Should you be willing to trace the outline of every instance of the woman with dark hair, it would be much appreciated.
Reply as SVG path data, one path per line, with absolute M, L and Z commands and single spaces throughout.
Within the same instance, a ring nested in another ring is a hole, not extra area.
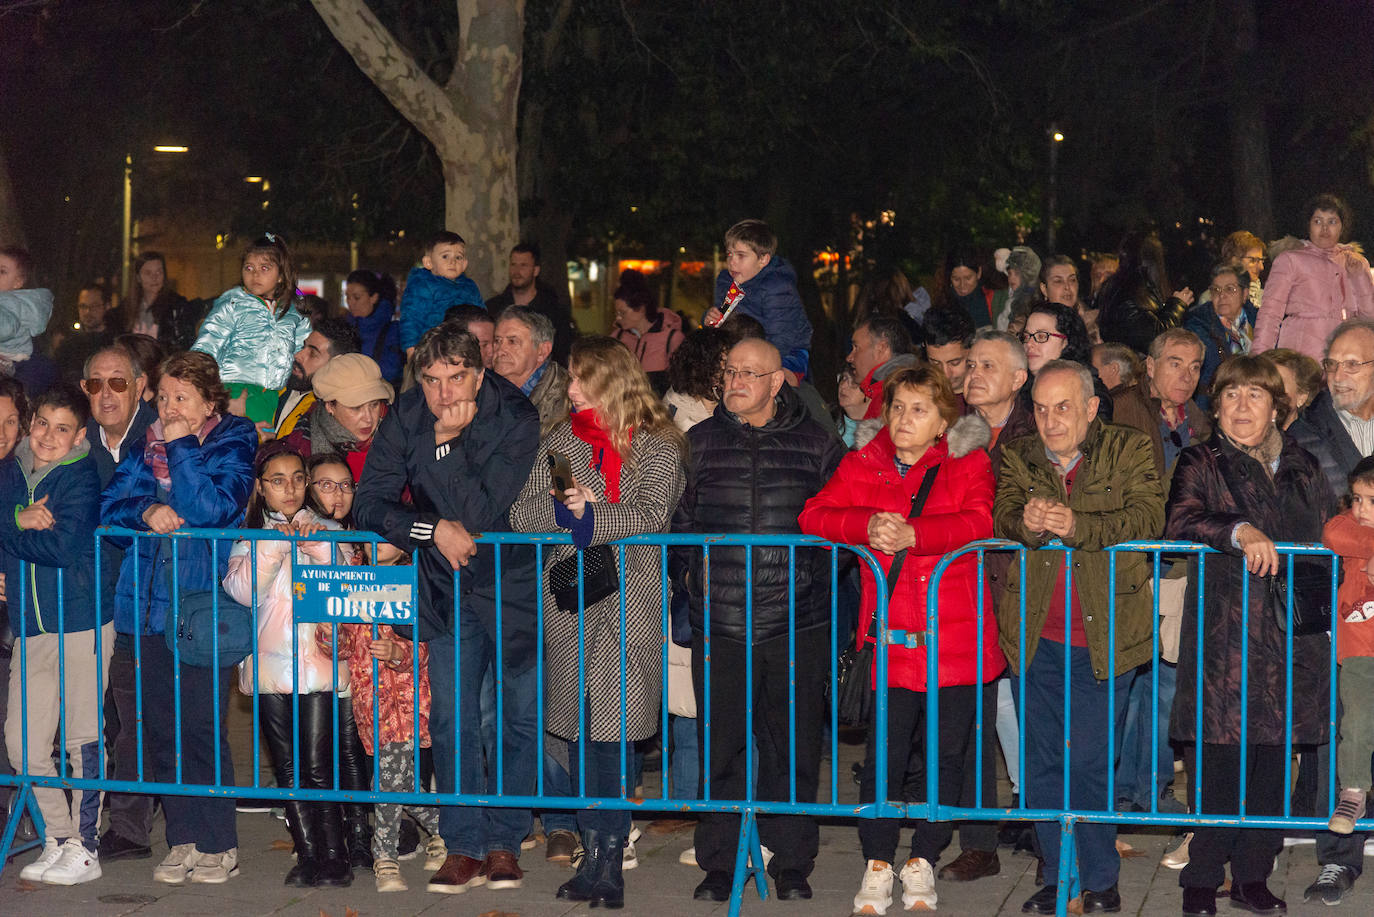
M 170 288 L 167 283 L 165 258 L 160 252 L 147 251 L 138 255 L 133 262 L 131 287 L 126 296 L 124 306 L 124 325 L 134 333 L 146 335 L 155 339 L 168 352 L 176 352 L 188 349 L 195 340 L 199 323 L 205 314 L 204 301 L 190 302 Z
M 1170 729 L 1173 740 L 1190 744 L 1190 772 L 1196 776 L 1201 756 L 1201 814 L 1225 816 L 1239 812 L 1242 760 L 1246 761 L 1244 807 L 1249 816 L 1278 816 L 1283 812 L 1285 743 L 1321 745 L 1328 741 L 1329 646 L 1326 634 L 1286 634 L 1287 606 L 1276 583 L 1287 574 L 1274 542 L 1319 542 L 1324 524 L 1334 511 L 1334 497 L 1316 459 L 1281 431 L 1277 422 L 1288 414 L 1287 396 L 1276 366 L 1265 355 L 1234 355 L 1222 363 L 1215 376 L 1212 406 L 1215 427 L 1211 440 L 1183 449 L 1173 473 L 1164 538 L 1205 544 L 1219 553 L 1207 557 L 1204 594 L 1200 603 L 1195 579 L 1190 579 L 1182 619 L 1177 679 Z M 1182 875 L 1183 914 L 1216 914 L 1216 893 L 1230 861 L 1232 906 L 1258 913 L 1284 913 L 1284 903 L 1270 892 L 1265 882 L 1283 845 L 1280 830 L 1218 826 L 1196 828 Z M 1243 664 L 1247 672 L 1249 696 L 1239 694 Z M 1292 697 L 1291 718 L 1280 699 Z M 1202 720 L 1194 721 L 1201 691 Z M 1248 609 L 1242 584 L 1248 579 Z
M 721 373 L 726 353 L 738 338 L 729 331 L 718 327 L 704 327 L 683 341 L 671 358 L 668 369 L 669 388 L 663 399 L 676 426 L 684 433 L 713 412 L 720 399 Z
M 684 340 L 681 318 L 674 311 L 659 308 L 645 278 L 640 272 L 631 269 L 623 272 L 613 297 L 617 321 L 609 335 L 629 347 L 648 376 L 655 391 L 661 395 L 668 387 L 667 371 L 671 357 Z
M 1308 240 L 1276 256 L 1265 289 L 1255 328 L 1254 351 L 1261 352 L 1277 347 L 1289 348 L 1321 361 L 1328 337 L 1343 320 L 1356 317 L 1374 318 L 1374 283 L 1371 279 L 1369 262 L 1344 239 L 1348 239 L 1354 215 L 1343 199 L 1331 194 L 1319 194 L 1309 202 L 1304 211 L 1307 217 Z
M 1103 342 L 1124 343 L 1143 355 L 1147 352 L 1150 344 L 1159 333 L 1180 323 L 1184 313 L 1194 300 L 1194 293 L 1187 287 L 1175 292 L 1168 278 L 1162 242 L 1153 232 L 1137 231 L 1126 234 L 1119 247 L 1119 268 L 1104 283 L 1094 304 L 1098 311 L 1098 325 Z
M 1095 393 L 1099 400 L 1098 414 L 1105 422 L 1112 419 L 1112 399 L 1107 387 L 1099 377 L 1092 361 L 1092 349 L 1084 321 L 1075 309 L 1058 303 L 1039 302 L 1032 306 L 1026 318 L 1025 327 L 1018 335 L 1025 349 L 1030 377 L 1021 390 L 1021 396 L 1032 410 L 1031 395 L 1033 379 L 1038 370 L 1051 360 L 1071 360 L 1088 368 L 1093 374 Z
M 982 259 L 971 249 L 955 249 L 947 255 L 942 276 L 943 284 L 941 301 L 946 307 L 962 309 L 968 313 L 976 329 L 992 326 L 1008 305 L 1008 294 L 1005 289 L 997 290 L 986 288 L 981 284 L 983 271 Z
M 361 343 L 361 352 L 376 361 L 381 368 L 383 378 L 394 386 L 400 383 L 405 361 L 399 345 L 399 324 L 393 320 L 396 296 L 396 285 L 390 275 L 363 270 L 356 270 L 348 275 L 345 285 L 345 301 L 347 308 L 347 320 L 357 330 Z
M 118 336 L 115 340 L 116 344 L 126 349 L 137 363 L 147 381 L 143 400 L 151 402 L 156 401 L 161 372 L 160 367 L 165 355 L 163 348 L 154 337 L 139 333 L 129 333 Z
M 199 352 L 182 352 L 162 364 L 157 400 L 158 418 L 149 428 L 143 453 L 120 463 L 102 496 L 101 523 L 165 536 L 181 528 L 227 529 L 240 524 L 254 482 L 253 465 L 258 436 L 253 422 L 228 413 L 229 396 L 213 357 Z M 203 592 L 217 589 L 233 543 L 145 536 L 124 553 L 114 599 L 115 631 L 138 638 L 143 696 L 159 700 L 144 705 L 146 740 L 152 759 L 148 772 L 157 783 L 234 786 L 234 769 L 226 730 L 232 668 L 194 668 L 183 663 L 180 670 L 180 746 L 175 718 L 174 658 L 163 632 L 171 617 L 174 543 L 179 590 Z M 154 871 L 154 880 L 169 884 L 222 883 L 238 873 L 234 798 L 167 795 L 162 796 L 169 853 Z M 211 718 L 218 697 L 219 721 Z

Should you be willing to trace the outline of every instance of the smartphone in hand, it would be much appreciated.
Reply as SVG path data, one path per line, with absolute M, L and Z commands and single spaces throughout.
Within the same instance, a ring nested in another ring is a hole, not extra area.
M 574 487 L 574 480 L 569 459 L 565 454 L 551 449 L 546 456 L 550 471 L 556 498 L 561 502 L 566 503 L 568 497 Z

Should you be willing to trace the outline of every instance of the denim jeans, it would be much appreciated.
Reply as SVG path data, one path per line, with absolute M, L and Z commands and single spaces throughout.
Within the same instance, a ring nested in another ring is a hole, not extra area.
M 1169 722 L 1176 685 L 1177 667 L 1161 660 L 1158 664 L 1158 691 L 1155 707 L 1158 711 L 1157 779 L 1151 787 L 1152 722 L 1149 697 L 1153 688 L 1151 667 L 1147 665 L 1138 670 L 1130 692 L 1122 737 L 1121 754 L 1116 773 L 1115 795 L 1120 799 L 1128 799 L 1147 812 L 1173 777 L 1174 752 L 1169 743 Z
M 574 795 L 568 766 L 565 762 L 568 754 L 569 741 L 546 732 L 543 751 L 544 795 L 548 797 L 569 797 Z M 578 829 L 576 812 L 565 809 L 547 809 L 539 812 L 543 829 L 546 835 L 554 831 L 567 831 L 576 833 Z M 557 755 L 552 749 L 557 748 Z
M 537 729 L 537 669 L 533 666 L 518 674 L 508 669 L 498 678 L 503 707 L 498 731 L 501 743 L 500 773 L 495 760 L 485 761 L 479 710 L 481 685 L 487 671 L 495 668 L 496 648 L 483 623 L 461 606 L 455 613 L 461 684 L 456 681 L 453 637 L 440 637 L 430 642 L 430 669 L 432 702 L 430 722 L 436 782 L 441 793 L 453 792 L 456 785 L 463 794 L 533 795 L 542 749 Z M 519 857 L 522 841 L 531 830 L 532 812 L 528 809 L 444 805 L 440 811 L 440 832 L 450 853 L 483 859 L 492 851 L 507 851 Z M 455 739 L 458 743 L 459 759 L 455 769 Z
M 694 800 L 698 798 L 700 781 L 700 765 L 696 719 L 682 716 L 669 716 L 670 746 L 670 779 L 669 792 L 670 798 L 678 800 Z

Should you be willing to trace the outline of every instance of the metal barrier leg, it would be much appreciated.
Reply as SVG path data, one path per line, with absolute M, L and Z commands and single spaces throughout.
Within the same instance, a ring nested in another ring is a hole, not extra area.
M 3 835 L 0 835 L 0 872 L 11 857 L 42 846 L 46 833 L 46 828 L 29 783 L 24 782 L 14 787 L 16 792 L 11 796 L 12 802 L 10 812 L 5 824 Z M 25 811 L 29 812 L 36 831 L 36 838 L 15 848 L 10 849 Z
M 755 882 L 761 900 L 766 900 L 768 896 L 768 888 L 761 847 L 754 810 L 746 808 L 741 817 L 739 837 L 730 902 L 729 917 L 736 917 L 740 914 L 745 883 L 752 877 Z
M 1066 916 L 1068 902 L 1079 894 L 1076 855 L 1076 842 L 1074 828 L 1076 820 L 1073 816 L 1067 815 L 1061 819 L 1061 829 L 1059 867 L 1057 882 L 1058 893 L 1056 903 L 1056 914 L 1060 917 Z

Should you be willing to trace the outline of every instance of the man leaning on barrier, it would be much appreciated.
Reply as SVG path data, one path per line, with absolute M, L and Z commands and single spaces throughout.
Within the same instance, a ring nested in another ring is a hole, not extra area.
M 1091 371 L 1071 361 L 1050 361 L 1038 373 L 1032 393 L 1038 436 L 1025 436 L 1005 445 L 994 510 L 996 533 L 1031 547 L 1025 558 L 1025 608 L 1021 608 L 1021 564 L 1013 562 L 997 612 L 1001 647 L 1013 667 L 1019 707 L 1035 714 L 1026 720 L 1023 801 L 1031 809 L 1111 811 L 1106 777 L 1113 757 L 1108 727 L 1118 743 L 1134 669 L 1151 658 L 1153 631 L 1148 562 L 1143 554 L 1124 554 L 1117 558 L 1114 583 L 1110 580 L 1107 547 L 1126 541 L 1158 537 L 1164 522 L 1164 496 L 1149 440 L 1142 432 L 1098 420 Z M 1120 907 L 1115 825 L 1081 823 L 1075 828 L 1083 913 L 1115 911 Z M 1046 886 L 1024 903 L 1023 913 L 1055 913 L 1061 832 L 1056 822 L 1035 825 L 1045 862 Z M 1073 725 L 1069 746 L 1070 795 L 1064 800 L 1064 693 L 1070 693 Z M 1109 594 L 1115 592 L 1115 645 L 1109 645 Z M 1057 538 L 1071 553 L 1044 547 Z M 1072 563 L 1072 587 L 1066 600 L 1066 571 Z M 1025 658 L 1020 654 L 1024 626 Z
M 510 531 L 506 515 L 531 470 L 539 439 L 539 414 L 518 389 L 497 375 L 484 373 L 480 345 L 474 336 L 445 323 L 427 332 L 415 349 L 410 363 L 419 386 L 402 394 L 377 431 L 357 492 L 354 512 L 359 528 L 379 532 L 397 547 L 418 551 L 418 638 L 429 643 L 432 703 L 430 724 L 439 792 L 473 794 L 533 795 L 541 745 L 537 730 L 535 599 L 536 573 L 532 546 L 502 547 L 498 583 L 495 545 L 478 545 L 470 533 Z M 456 894 L 485 883 L 497 888 L 519 888 L 522 876 L 517 860 L 532 819 L 528 808 L 442 807 L 439 827 L 449 855 L 427 890 Z M 495 760 L 484 762 L 477 709 L 483 677 L 498 664 L 503 703 L 501 770 Z M 454 773 L 455 744 L 461 743 L 461 773 Z M 456 571 L 460 593 L 453 594 Z

